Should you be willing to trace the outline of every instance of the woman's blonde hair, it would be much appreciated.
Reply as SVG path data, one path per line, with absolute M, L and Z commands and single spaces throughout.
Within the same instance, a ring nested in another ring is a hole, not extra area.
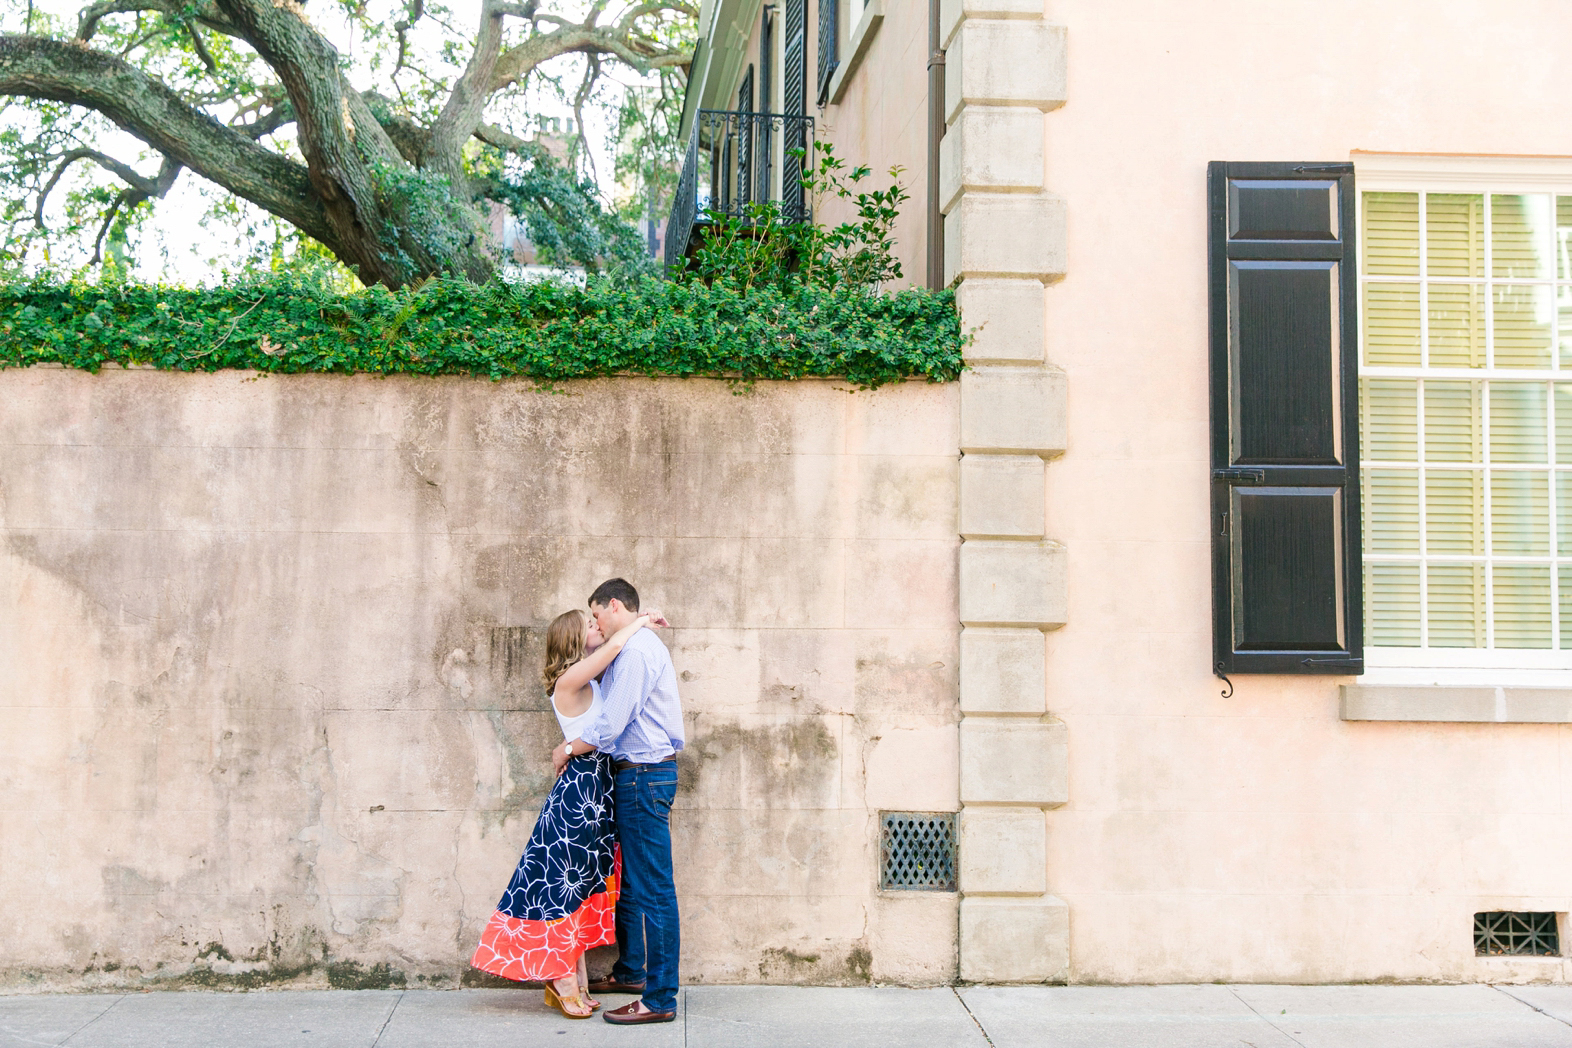
M 546 638 L 546 655 L 543 673 L 543 679 L 548 696 L 553 693 L 558 680 L 573 664 L 585 657 L 585 641 L 587 629 L 587 615 L 581 610 L 575 609 L 560 614 L 549 625 Z

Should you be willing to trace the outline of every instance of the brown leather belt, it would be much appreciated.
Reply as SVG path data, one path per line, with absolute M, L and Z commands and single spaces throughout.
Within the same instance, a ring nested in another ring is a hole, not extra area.
M 619 771 L 637 768 L 653 768 L 668 764 L 675 764 L 677 759 L 673 756 L 661 761 L 647 764 L 618 759 L 613 760 L 614 770 Z

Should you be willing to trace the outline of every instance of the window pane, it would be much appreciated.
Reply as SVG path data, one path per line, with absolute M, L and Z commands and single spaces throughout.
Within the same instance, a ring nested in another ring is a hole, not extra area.
M 1558 342 L 1561 367 L 1572 368 L 1572 288 L 1561 287 L 1556 290 L 1559 315 L 1558 322 Z
M 1572 385 L 1556 384 L 1554 388 L 1555 401 L 1556 457 L 1559 464 L 1572 464 Z
M 1482 441 L 1482 421 L 1480 383 L 1463 381 L 1427 380 L 1423 383 L 1425 436 L 1425 457 L 1431 461 L 1475 462 L 1479 460 Z
M 1555 249 L 1557 257 L 1557 276 L 1562 279 L 1572 279 L 1572 197 L 1558 196 L 1557 203 Z
M 1481 647 L 1485 645 L 1484 603 L 1485 593 L 1483 564 L 1430 564 L 1427 570 L 1429 644 L 1434 647 Z
M 1418 275 L 1418 195 L 1414 193 L 1366 193 L 1363 198 L 1364 254 L 1366 272 L 1374 274 Z
M 1378 646 L 1418 647 L 1420 640 L 1420 607 L 1419 566 L 1415 564 L 1388 565 L 1384 564 L 1368 564 L 1365 569 L 1366 589 L 1366 620 L 1370 644 Z
M 1551 606 L 1550 567 L 1537 565 L 1498 565 L 1493 569 L 1494 629 L 1494 643 L 1497 648 L 1551 648 Z
M 1430 276 L 1465 276 L 1480 277 L 1484 275 L 1483 252 L 1483 197 L 1477 194 L 1431 194 L 1426 195 L 1427 251 L 1427 269 Z
M 1572 473 L 1558 472 L 1555 475 L 1557 508 L 1557 540 L 1559 556 L 1572 556 Z
M 1572 564 L 1559 567 L 1559 577 L 1558 581 L 1561 631 L 1560 648 L 1565 649 L 1572 649 Z
M 1449 555 L 1483 555 L 1484 502 L 1481 471 L 1472 470 L 1427 470 L 1425 474 L 1425 533 L 1428 554 Z
M 1494 382 L 1489 385 L 1490 408 L 1490 453 L 1492 462 L 1548 462 L 1546 405 L 1547 387 L 1541 383 L 1513 382 Z
M 1551 228 L 1550 199 L 1546 194 L 1497 195 L 1492 195 L 1492 275 L 1499 278 L 1520 279 L 1549 276 Z
M 1548 474 L 1537 471 L 1494 471 L 1491 475 L 1491 545 L 1493 554 L 1503 556 L 1544 556 L 1549 554 L 1549 522 Z
M 1362 452 L 1366 460 L 1412 462 L 1417 461 L 1418 382 L 1413 379 L 1366 378 L 1361 380 L 1361 440 Z M 1568 414 L 1569 443 L 1572 443 L 1572 414 Z M 1572 387 L 1567 387 L 1567 395 L 1572 401 Z M 1566 410 L 1572 413 L 1572 402 Z
M 1376 366 L 1420 366 L 1420 350 L 1419 292 L 1417 284 L 1366 284 L 1365 299 L 1366 363 Z
M 1373 469 L 1364 471 L 1363 498 L 1363 534 L 1366 552 L 1376 552 L 1415 554 L 1419 553 L 1419 475 L 1417 470 L 1398 470 Z
M 1429 287 L 1428 317 L 1429 321 L 1429 362 L 1431 366 L 1482 368 L 1486 362 L 1484 295 L 1482 285 L 1448 285 L 1434 284 Z
M 1550 366 L 1551 318 L 1551 288 L 1547 285 L 1496 285 L 1493 290 L 1494 310 L 1495 365 L 1499 367 L 1525 367 L 1546 368 Z

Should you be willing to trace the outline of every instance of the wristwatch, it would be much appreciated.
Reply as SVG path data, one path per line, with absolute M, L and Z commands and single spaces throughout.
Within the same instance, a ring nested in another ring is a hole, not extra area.
M 564 756 L 570 759 L 573 755 L 572 748 L 572 742 L 570 740 L 564 744 Z

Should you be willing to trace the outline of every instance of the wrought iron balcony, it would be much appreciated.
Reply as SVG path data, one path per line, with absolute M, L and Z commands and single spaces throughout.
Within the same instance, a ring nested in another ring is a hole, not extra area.
M 813 135 L 813 119 L 807 116 L 700 109 L 697 116 L 668 222 L 664 256 L 668 268 L 679 267 L 688 253 L 702 241 L 703 229 L 721 215 L 747 217 L 750 203 L 778 202 L 786 222 L 806 222 L 812 220 L 811 203 L 801 186 L 802 156 L 807 154 Z

